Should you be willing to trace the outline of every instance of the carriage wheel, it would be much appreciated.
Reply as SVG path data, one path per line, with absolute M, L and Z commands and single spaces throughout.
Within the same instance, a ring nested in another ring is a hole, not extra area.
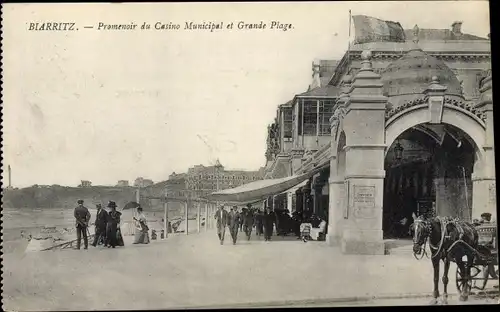
M 471 288 L 472 290 L 472 280 L 470 279 L 467 281 L 461 271 L 460 268 L 457 267 L 456 274 L 456 286 L 459 293 L 460 294 L 462 293 L 463 289 L 466 284 L 467 283 L 469 291 Z
M 484 290 L 487 284 L 489 278 L 490 272 L 488 265 L 484 265 L 482 270 L 479 270 L 479 268 L 477 268 L 479 271 L 477 275 L 482 272 L 482 278 L 476 279 L 478 280 L 474 281 L 474 288 L 480 290 Z M 482 286 L 480 287 L 476 285 L 476 281 L 478 282 L 478 285 L 482 280 Z

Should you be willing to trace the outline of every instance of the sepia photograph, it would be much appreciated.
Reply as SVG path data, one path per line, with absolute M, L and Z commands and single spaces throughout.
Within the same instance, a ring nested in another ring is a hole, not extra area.
M 335 307 L 480 305 L 500 305 L 490 26 L 489 1 L 456 1 L 215 2 L 21 3 L 2 3 L 2 204 L 2 310 L 7 311 L 72 311 Z

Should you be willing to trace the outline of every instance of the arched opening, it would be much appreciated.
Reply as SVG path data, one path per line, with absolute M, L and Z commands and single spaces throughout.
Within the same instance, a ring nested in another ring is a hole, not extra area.
M 392 143 L 386 155 L 384 164 L 386 173 L 384 184 L 383 227 L 384 238 L 409 238 L 409 227 L 415 216 L 424 215 L 430 216 L 435 215 L 457 217 L 467 220 L 471 219 L 472 203 L 472 185 L 471 178 L 476 160 L 477 147 L 472 139 L 462 130 L 449 124 L 433 124 L 425 123 L 411 127 L 400 134 Z

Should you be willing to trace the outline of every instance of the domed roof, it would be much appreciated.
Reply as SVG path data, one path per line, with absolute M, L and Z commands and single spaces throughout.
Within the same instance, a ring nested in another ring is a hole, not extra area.
M 462 89 L 461 84 L 451 69 L 442 61 L 434 57 L 427 54 L 417 47 L 413 47 L 408 53 L 399 59 L 388 65 L 386 69 L 381 74 L 381 78 L 384 85 L 384 95 L 396 98 L 388 100 L 394 104 L 403 100 L 411 100 L 422 95 L 428 87 L 432 81 L 432 77 L 437 76 L 440 84 L 447 87 L 446 95 L 462 96 Z

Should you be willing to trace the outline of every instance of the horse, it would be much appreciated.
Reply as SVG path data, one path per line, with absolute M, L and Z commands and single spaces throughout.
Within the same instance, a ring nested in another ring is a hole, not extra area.
M 470 292 L 471 282 L 471 268 L 473 265 L 478 243 L 478 232 L 471 223 L 447 217 L 435 217 L 427 219 L 421 216 L 416 218 L 410 228 L 410 235 L 413 231 L 413 252 L 415 257 L 419 260 L 426 256 L 425 246 L 428 241 L 431 252 L 431 260 L 434 272 L 434 280 L 433 300 L 430 304 L 436 304 L 439 297 L 439 279 L 440 261 L 444 262 L 444 269 L 442 280 L 444 286 L 442 303 L 447 305 L 447 286 L 449 281 L 448 274 L 450 266 L 450 262 L 455 262 L 462 277 L 462 289 L 459 289 L 460 293 L 460 301 L 467 301 Z

